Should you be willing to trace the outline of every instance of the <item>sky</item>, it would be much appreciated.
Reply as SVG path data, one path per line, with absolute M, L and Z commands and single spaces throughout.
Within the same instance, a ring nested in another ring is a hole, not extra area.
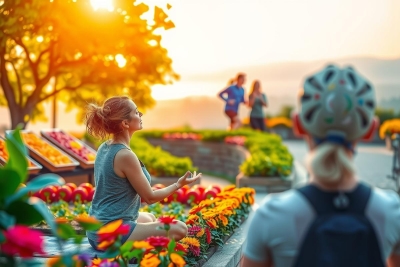
M 168 2 L 173 7 L 167 12 L 177 27 L 162 33 L 162 45 L 168 49 L 175 71 L 181 75 L 182 80 L 169 87 L 153 86 L 153 97 L 158 100 L 175 98 L 189 94 L 185 80 L 190 75 L 201 73 L 210 73 L 234 67 L 259 65 L 277 62 L 304 61 L 350 57 L 369 57 L 391 59 L 400 58 L 400 0 L 278 0 L 143 0 L 147 4 L 165 7 Z M 207 85 L 191 84 L 195 87 L 203 87 Z M 194 89 L 192 93 L 197 94 L 201 92 Z

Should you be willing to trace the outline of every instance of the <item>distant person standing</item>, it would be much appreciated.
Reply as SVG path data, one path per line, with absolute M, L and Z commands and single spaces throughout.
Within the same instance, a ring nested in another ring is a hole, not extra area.
M 251 127 L 255 130 L 266 131 L 265 118 L 264 112 L 263 111 L 263 107 L 267 107 L 267 99 L 266 94 L 262 93 L 260 83 L 258 80 L 254 80 L 252 87 L 252 90 L 249 96 L 249 107 L 251 107 L 250 118 L 250 123 Z
M 230 121 L 230 130 L 237 129 L 240 125 L 240 121 L 238 117 L 238 111 L 240 103 L 246 103 L 244 96 L 244 90 L 242 86 L 245 82 L 245 74 L 239 73 L 236 78 L 236 83 L 231 85 L 219 93 L 219 97 L 223 99 L 226 103 L 225 108 L 225 114 L 229 117 Z

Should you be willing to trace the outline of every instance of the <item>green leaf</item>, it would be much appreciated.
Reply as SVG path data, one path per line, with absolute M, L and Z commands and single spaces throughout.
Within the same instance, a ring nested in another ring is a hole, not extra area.
M 89 231 L 96 231 L 101 228 L 102 224 L 103 223 L 97 222 L 83 222 L 79 220 L 78 222 L 79 224 L 84 230 Z
M 38 223 L 43 220 L 43 216 L 31 205 L 26 202 L 21 200 L 18 200 L 13 202 L 7 207 L 5 211 L 9 214 L 15 217 L 16 221 L 16 224 L 31 225 Z
M 0 255 L 1 265 L 3 267 L 17 267 L 18 265 L 15 258 L 14 257 L 3 254 L 0 251 Z
M 41 199 L 34 197 L 30 197 L 28 201 L 42 216 L 50 228 L 53 234 L 56 235 L 57 235 L 56 228 L 56 224 L 54 220 L 54 217 L 46 205 Z
M 108 258 L 114 258 L 119 255 L 120 251 L 118 250 L 107 250 L 106 252 L 99 256 L 99 258 L 103 259 Z
M 5 237 L 2 231 L 0 231 L 0 244 L 4 242 L 5 241 Z
M 57 224 L 57 236 L 61 238 L 62 239 L 66 240 L 70 238 L 72 238 L 76 236 L 76 232 L 75 231 L 71 225 L 66 223 L 59 223 L 61 224 Z
M 169 254 L 173 252 L 174 252 L 174 251 L 176 244 L 175 240 L 173 239 L 171 239 L 168 245 L 168 250 Z
M 6 144 L 7 150 L 9 154 L 9 159 L 5 167 L 7 169 L 11 169 L 17 171 L 20 178 L 20 183 L 24 183 L 26 179 L 27 175 L 28 162 L 26 157 L 27 155 L 27 151 L 25 146 L 21 139 L 20 134 L 19 127 L 15 130 L 10 133 L 6 134 Z
M 17 171 L 12 169 L 0 168 L 0 198 L 4 198 L 13 194 L 16 190 L 20 184 L 21 180 Z
M 0 211 L 0 226 L 1 226 L 5 229 L 9 228 L 11 226 L 15 225 L 15 217 L 11 216 L 7 213 L 4 211 Z
M 126 251 L 130 251 L 130 249 L 131 249 L 133 245 L 133 241 L 128 241 L 124 243 L 120 248 L 120 250 L 122 253 Z
M 29 193 L 27 192 L 35 192 L 40 190 L 41 189 L 50 185 L 61 185 L 65 184 L 65 180 L 61 177 L 58 175 L 51 173 L 47 174 L 44 174 L 36 177 L 26 184 L 26 187 L 24 187 L 19 190 L 13 195 L 6 199 L 6 205 L 7 205 L 16 200 L 27 194 Z

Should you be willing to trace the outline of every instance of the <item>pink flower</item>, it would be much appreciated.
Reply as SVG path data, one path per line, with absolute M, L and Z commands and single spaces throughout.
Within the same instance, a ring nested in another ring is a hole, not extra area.
M 200 255 L 200 247 L 190 246 L 189 245 L 189 249 L 191 253 L 192 251 L 193 255 L 198 256 Z
M 41 232 L 29 229 L 28 227 L 21 225 L 16 225 L 11 227 L 6 231 L 3 232 L 6 242 L 0 245 L 1 250 L 6 254 L 13 256 L 18 255 L 23 258 L 31 258 L 35 253 L 44 254 L 43 247 L 43 241 Z
M 195 225 L 196 226 L 193 226 L 189 228 L 188 229 L 188 235 L 192 236 L 197 234 L 198 232 L 202 230 L 203 229 L 199 226 Z

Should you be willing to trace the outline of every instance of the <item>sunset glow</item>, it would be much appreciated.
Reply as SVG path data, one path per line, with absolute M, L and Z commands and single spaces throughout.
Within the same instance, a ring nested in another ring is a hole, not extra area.
M 105 9 L 109 11 L 113 11 L 114 9 L 113 4 L 113 0 L 91 0 L 90 2 L 94 9 L 97 10 L 101 9 Z

